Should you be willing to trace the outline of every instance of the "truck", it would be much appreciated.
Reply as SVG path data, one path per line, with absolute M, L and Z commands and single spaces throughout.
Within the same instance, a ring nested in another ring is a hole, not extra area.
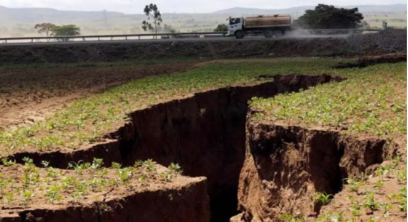
M 290 15 L 278 15 L 268 16 L 260 15 L 256 17 L 229 17 L 228 36 L 234 36 L 238 39 L 241 39 L 245 37 L 245 35 L 252 33 L 255 34 L 263 34 L 266 38 L 279 37 L 284 36 L 285 32 L 291 29 L 292 25 L 292 19 Z

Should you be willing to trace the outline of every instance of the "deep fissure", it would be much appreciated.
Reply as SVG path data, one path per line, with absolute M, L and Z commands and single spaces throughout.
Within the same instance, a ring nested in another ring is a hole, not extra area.
M 271 97 L 282 92 L 295 92 L 319 84 L 341 80 L 341 78 L 328 75 L 312 76 L 300 75 L 272 76 L 273 81 L 252 86 L 225 88 L 196 94 L 191 98 L 157 105 L 145 110 L 135 112 L 131 114 L 132 122 L 128 127 L 124 127 L 118 135 L 127 135 L 120 138 L 123 163 L 132 164 L 135 159 L 146 159 L 150 158 L 165 166 L 173 162 L 179 163 L 183 169 L 183 174 L 189 176 L 206 176 L 208 180 L 208 192 L 210 199 L 211 221 L 229 221 L 230 218 L 238 213 L 238 200 L 237 196 L 239 177 L 245 157 L 245 133 L 248 102 L 252 97 Z
M 239 213 L 244 208 L 238 204 L 238 185 L 245 158 L 248 102 L 252 97 L 271 97 L 280 93 L 289 92 L 295 92 L 313 86 L 334 81 L 340 81 L 344 78 L 328 75 L 281 75 L 269 77 L 272 81 L 256 85 L 225 88 L 200 93 L 188 98 L 155 105 L 149 108 L 130 113 L 131 121 L 109 136 L 117 141 L 100 145 L 96 145 L 89 149 L 67 154 L 56 152 L 36 154 L 21 153 L 13 156 L 18 162 L 22 162 L 22 157 L 27 156 L 34 159 L 35 164 L 40 165 L 41 160 L 48 160 L 53 167 L 66 168 L 70 161 L 90 161 L 94 158 L 103 158 L 106 165 L 116 162 L 121 163 L 125 166 L 133 165 L 135 160 L 152 159 L 162 165 L 167 166 L 171 163 L 179 163 L 183 170 L 183 174 L 191 177 L 202 176 L 207 176 L 207 192 L 210 198 L 211 221 L 218 222 L 228 221 L 233 216 Z M 322 143 L 328 146 L 331 154 L 315 152 L 317 161 L 321 155 L 328 155 L 334 160 L 327 162 L 327 172 L 331 173 L 321 187 L 317 186 L 316 191 L 334 194 L 342 190 L 342 179 L 348 176 L 346 171 L 338 165 L 344 153 L 345 147 L 338 149 L 337 139 L 329 139 L 326 134 L 316 144 Z M 289 133 L 285 132 L 280 137 L 287 145 L 282 145 L 282 140 L 268 141 L 266 145 L 261 145 L 266 149 L 252 150 L 254 156 L 268 156 L 280 149 L 296 143 Z M 317 168 L 311 170 L 312 174 L 321 170 Z M 311 163 L 313 167 L 319 166 L 319 163 Z M 383 160 L 374 160 L 375 164 Z M 294 149 L 300 149 L 295 145 Z M 287 183 L 283 181 L 278 183 Z

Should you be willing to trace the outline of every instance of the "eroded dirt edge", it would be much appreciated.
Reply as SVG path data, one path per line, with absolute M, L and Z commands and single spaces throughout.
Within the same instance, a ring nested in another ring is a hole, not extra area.
M 362 138 L 355 136 L 342 134 L 338 131 L 312 129 L 289 125 L 279 125 L 272 123 L 261 123 L 252 117 L 253 112 L 249 111 L 247 126 L 246 157 L 240 176 L 238 196 L 239 200 L 239 208 L 243 213 L 235 217 L 233 221 L 278 221 L 280 214 L 302 215 L 314 219 L 319 213 L 322 206 L 314 202 L 314 198 L 317 192 L 334 195 L 342 190 L 345 178 L 355 178 L 362 173 L 371 174 L 378 165 L 382 163 L 386 156 L 391 155 L 397 151 L 396 147 L 387 146 L 387 141 L 376 137 Z

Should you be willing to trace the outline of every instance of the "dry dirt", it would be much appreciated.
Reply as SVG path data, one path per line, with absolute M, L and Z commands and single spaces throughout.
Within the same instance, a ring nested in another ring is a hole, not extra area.
M 130 63 L 100 64 L 84 64 L 60 65 L 56 66 L 50 65 L 28 66 L 0 66 L 0 129 L 17 125 L 31 123 L 42 119 L 56 110 L 66 106 L 75 99 L 86 97 L 94 93 L 102 92 L 108 88 L 122 84 L 138 78 L 155 75 L 164 75 L 185 70 L 193 66 L 196 62 L 189 62 L 175 61 L 177 62 L 134 64 Z

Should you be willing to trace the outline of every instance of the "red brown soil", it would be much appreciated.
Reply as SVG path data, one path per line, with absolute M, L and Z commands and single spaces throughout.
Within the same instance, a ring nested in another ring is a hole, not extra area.
M 22 221 L 33 222 L 41 221 L 44 222 L 53 222 L 57 221 L 66 222 L 71 222 L 108 221 L 112 222 L 135 221 L 196 222 L 209 222 L 209 210 L 208 197 L 206 193 L 206 179 L 202 177 L 190 178 L 178 175 L 173 177 L 169 180 L 161 179 L 155 174 L 151 174 L 142 182 L 138 180 L 139 176 L 134 175 L 130 182 L 127 186 L 120 183 L 106 191 L 94 191 L 85 197 L 74 200 L 68 193 L 62 192 L 62 200 L 56 200 L 52 203 L 40 188 L 46 190 L 55 182 L 43 183 L 39 184 L 42 188 L 34 187 L 25 188 L 34 191 L 34 195 L 30 201 L 25 206 L 21 196 L 15 196 L 12 203 L 0 203 L 1 208 L 0 217 L 0 222 L 18 222 Z M 23 172 L 23 167 L 18 165 L 6 167 L 0 167 L 0 171 L 3 175 L 3 178 L 13 178 L 15 191 L 18 187 L 22 188 L 21 179 Z M 92 180 L 94 174 L 89 170 L 85 170 L 80 174 L 74 171 L 66 170 L 56 170 L 65 177 L 73 176 L 82 181 Z M 47 175 L 45 168 L 39 171 L 41 178 L 53 179 Z M 116 179 L 115 174 L 113 169 L 109 169 L 106 178 Z M 157 173 L 167 171 L 164 167 L 156 165 Z M 145 173 L 137 171 L 140 174 Z
M 0 67 L 0 129 L 9 127 L 25 123 L 31 123 L 41 119 L 58 109 L 68 105 L 70 101 L 88 96 L 92 94 L 101 92 L 111 87 L 119 85 L 133 80 L 139 78 L 155 75 L 169 74 L 185 70 L 193 66 L 195 62 L 170 62 L 168 63 L 150 63 L 134 64 L 130 63 L 73 65 L 60 65 L 56 66 L 50 65 L 30 66 L 26 67 L 22 66 L 8 66 Z

